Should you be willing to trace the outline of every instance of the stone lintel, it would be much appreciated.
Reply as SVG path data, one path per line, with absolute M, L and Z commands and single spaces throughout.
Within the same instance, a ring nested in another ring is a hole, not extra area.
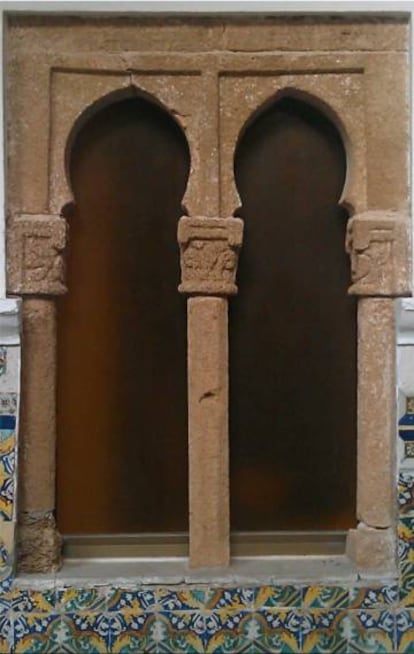
M 178 226 L 178 241 L 180 245 L 182 280 L 178 290 L 182 293 L 204 295 L 224 296 L 237 294 L 237 287 L 235 282 L 239 250 L 242 244 L 243 232 L 243 220 L 236 218 L 219 218 L 187 217 L 183 216 L 180 220 Z
M 376 577 L 380 574 L 388 575 L 396 574 L 396 542 L 393 528 L 380 529 L 369 527 L 363 523 L 359 523 L 356 529 L 349 530 L 347 538 L 346 548 L 346 552 L 350 560 L 355 564 L 361 577 Z
M 409 256 L 410 248 L 409 221 L 408 216 L 397 212 L 377 210 L 358 214 L 349 220 L 347 228 L 346 245 L 346 250 L 350 256 L 352 284 L 347 292 L 352 295 L 373 296 L 386 296 L 390 297 L 407 296 L 411 294 L 410 260 Z
M 65 270 L 63 252 L 66 244 L 67 232 L 67 225 L 64 219 L 56 215 L 30 215 L 24 214 L 13 218 L 8 224 L 7 233 L 7 291 L 14 294 L 57 295 L 64 294 L 67 290 L 64 282 Z

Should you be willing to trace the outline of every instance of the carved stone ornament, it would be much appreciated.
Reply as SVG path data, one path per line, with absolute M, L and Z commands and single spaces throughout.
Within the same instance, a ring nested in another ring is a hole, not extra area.
M 357 215 L 350 219 L 347 226 L 346 249 L 351 259 L 351 266 L 352 284 L 348 291 L 352 295 L 375 296 L 406 296 L 411 294 L 411 282 L 410 278 L 408 217 L 400 213 L 389 211 L 368 211 Z
M 237 287 L 235 283 L 239 251 L 242 244 L 243 232 L 243 221 L 237 218 L 220 218 L 182 217 L 179 222 L 178 229 L 178 241 L 180 245 L 182 280 L 178 290 L 182 293 L 205 295 L 232 295 L 237 293 Z
M 67 226 L 65 219 L 55 215 L 21 215 L 13 219 L 8 225 L 7 242 L 7 257 L 8 265 L 7 276 L 8 282 L 7 287 L 9 293 L 45 295 L 57 295 L 64 294 L 67 290 L 64 281 L 65 267 L 63 253 L 66 244 Z

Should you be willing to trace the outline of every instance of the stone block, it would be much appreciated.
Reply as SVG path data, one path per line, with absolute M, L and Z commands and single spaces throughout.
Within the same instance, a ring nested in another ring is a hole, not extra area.
M 369 527 L 363 523 L 359 523 L 358 528 L 349 530 L 347 538 L 346 551 L 348 556 L 356 566 L 358 570 L 368 577 L 372 574 L 377 575 L 380 573 L 387 574 L 393 574 L 396 570 L 396 543 L 394 533 L 394 529 L 390 528 L 384 529 L 380 529 Z
M 410 239 L 408 230 L 409 224 L 408 217 L 400 213 L 389 211 L 368 211 L 357 215 L 349 220 L 347 229 L 346 248 L 351 260 L 351 266 L 352 284 L 348 292 L 353 295 L 372 296 L 399 296 L 410 295 L 411 291 L 409 252 Z
M 64 274 L 65 270 L 63 252 L 66 244 L 67 226 L 63 218 L 53 215 L 22 215 L 13 219 L 8 227 L 7 236 L 7 272 L 8 280 L 7 284 L 8 292 L 17 294 L 58 295 L 65 293 L 67 289 L 64 282 Z
M 178 290 L 182 293 L 205 295 L 232 295 L 237 293 L 237 287 L 235 283 L 239 251 L 242 244 L 243 232 L 243 221 L 237 218 L 220 218 L 182 217 L 179 222 L 178 229 L 178 241 L 180 245 L 182 280 Z

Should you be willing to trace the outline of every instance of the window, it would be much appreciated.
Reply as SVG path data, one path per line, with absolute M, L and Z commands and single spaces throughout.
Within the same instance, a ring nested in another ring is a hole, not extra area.
M 315 522 L 311 510 L 324 498 L 319 527 L 348 529 L 347 554 L 360 570 L 383 571 L 392 567 L 394 544 L 395 331 L 393 298 L 409 293 L 407 222 L 408 205 L 406 144 L 407 28 L 404 19 L 366 19 L 344 24 L 345 19 L 269 17 L 250 18 L 88 19 L 17 16 L 8 18 L 8 60 L 10 84 L 9 99 L 8 290 L 24 297 L 24 347 L 20 465 L 20 558 L 24 569 L 50 569 L 58 559 L 59 539 L 54 523 L 55 508 L 56 378 L 58 382 L 58 423 L 63 434 L 60 458 L 72 443 L 70 434 L 91 418 L 76 393 L 80 362 L 101 340 L 100 366 L 105 375 L 86 371 L 100 404 L 93 418 L 101 422 L 102 446 L 93 468 L 105 487 L 96 502 L 115 501 L 116 478 L 144 493 L 145 512 L 131 516 L 135 503 L 124 489 L 125 515 L 110 516 L 108 529 L 176 530 L 184 528 L 186 453 L 184 443 L 188 403 L 190 555 L 193 566 L 227 564 L 229 551 L 229 501 L 233 501 L 233 530 L 304 529 Z M 151 453 L 163 470 L 152 499 L 145 496 L 143 477 L 128 476 L 122 466 L 118 433 L 123 433 L 127 457 L 145 455 L 124 433 L 142 428 L 145 413 L 164 445 Z M 102 156 L 112 137 L 137 144 L 130 156 L 132 181 L 109 201 L 108 220 L 88 210 L 82 184 L 93 202 L 100 203 L 123 168 Z M 290 490 L 281 476 L 297 465 L 295 443 L 300 439 L 303 478 L 313 481 L 307 509 L 301 516 L 303 485 Z M 75 317 L 66 290 L 65 263 L 69 282 L 87 266 L 91 276 L 73 292 L 88 307 Z M 72 352 L 70 320 L 84 321 L 92 346 Z M 187 331 L 184 327 L 184 299 L 174 292 L 178 280 L 176 224 L 182 260 L 181 293 L 189 295 Z M 154 334 L 153 346 L 137 354 L 143 327 Z M 176 423 L 177 450 L 172 453 L 163 425 Z M 103 283 L 92 254 L 108 261 L 109 280 Z M 240 296 L 230 299 L 230 324 L 227 330 L 228 296 L 235 293 L 238 252 Z M 231 498 L 228 492 L 228 409 L 230 413 Z M 255 504 L 244 481 L 260 477 Z M 289 160 L 296 162 L 288 176 L 297 186 L 289 194 L 284 178 Z M 280 493 L 282 512 L 274 512 L 267 498 Z M 328 474 L 331 462 L 343 457 L 342 474 Z M 293 437 L 273 439 L 268 429 L 284 432 L 287 424 Z M 158 303 L 143 279 L 147 277 L 165 300 Z M 353 469 L 354 431 L 358 432 L 356 484 Z M 68 515 L 69 522 L 91 526 L 85 515 Z M 148 513 L 153 502 L 164 509 L 155 522 Z M 168 159 L 168 171 L 157 168 L 157 151 Z M 138 155 L 140 138 L 149 151 L 147 163 Z M 266 476 L 269 458 L 277 459 L 275 475 Z M 56 361 L 56 303 L 59 310 L 59 347 Z M 98 192 L 88 180 L 108 176 Z M 135 372 L 141 355 L 147 380 Z M 304 331 L 309 343 L 301 356 L 288 350 L 306 345 Z M 263 274 L 264 288 L 255 282 L 254 269 Z M 165 385 L 172 386 L 172 404 L 165 399 Z M 265 325 L 256 308 L 268 306 Z M 135 126 L 136 106 L 146 119 Z M 142 322 L 142 306 L 148 301 L 151 310 Z M 154 221 L 160 221 L 155 244 L 152 240 Z M 163 368 L 165 358 L 174 357 L 174 366 Z M 66 512 L 61 488 L 58 510 Z M 230 346 L 230 402 L 227 363 Z M 154 194 L 152 185 L 172 192 Z M 151 397 L 162 395 L 151 412 Z M 186 334 L 188 353 L 187 373 L 184 360 Z M 282 369 L 283 385 L 272 371 Z M 125 137 L 124 128 L 131 118 L 131 132 Z M 150 377 L 155 366 L 164 374 Z M 121 250 L 129 255 L 115 262 Z M 303 156 L 297 158 L 296 138 Z

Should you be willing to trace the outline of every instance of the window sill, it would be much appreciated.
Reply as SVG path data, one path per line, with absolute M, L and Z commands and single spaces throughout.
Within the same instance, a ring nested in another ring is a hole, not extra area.
M 87 586 L 112 585 L 127 586 L 163 584 L 171 585 L 182 584 L 202 584 L 233 585 L 258 584 L 278 585 L 289 582 L 322 584 L 356 582 L 361 578 L 355 567 L 346 556 L 280 556 L 256 557 L 234 557 L 229 568 L 219 568 L 199 570 L 189 570 L 188 559 L 184 557 L 127 559 L 106 558 L 94 559 L 73 559 L 66 561 L 59 572 L 52 574 L 22 574 L 17 576 L 16 585 L 20 587 L 48 587 L 56 585 Z M 380 576 L 381 581 L 395 579 L 397 575 L 396 569 Z M 379 577 L 372 574 L 363 578 L 374 580 Z

